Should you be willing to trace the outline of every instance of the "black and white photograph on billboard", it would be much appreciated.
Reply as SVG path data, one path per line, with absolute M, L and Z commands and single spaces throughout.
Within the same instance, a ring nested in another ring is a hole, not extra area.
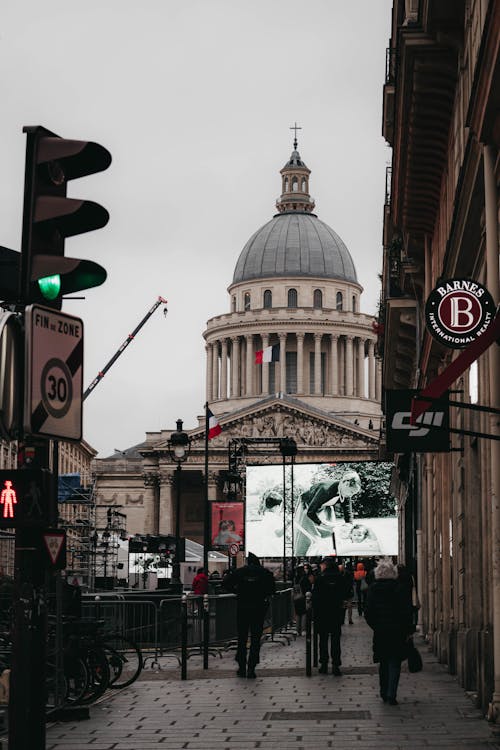
M 391 462 L 346 462 L 333 464 L 295 464 L 293 470 L 293 523 L 292 518 L 292 478 L 290 465 L 286 467 L 284 476 L 282 466 L 248 466 L 246 477 L 246 533 L 247 549 L 260 556 L 279 557 L 284 555 L 284 538 L 293 538 L 293 554 L 299 558 L 335 554 L 345 557 L 366 557 L 382 555 L 397 555 L 398 549 L 397 514 L 395 498 L 390 494 Z

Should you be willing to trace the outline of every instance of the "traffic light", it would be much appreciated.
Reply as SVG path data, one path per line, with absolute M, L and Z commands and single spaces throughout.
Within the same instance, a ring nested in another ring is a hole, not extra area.
M 19 470 L 0 470 L 0 529 L 34 526 L 40 527 L 55 524 L 57 519 L 57 511 L 52 474 L 45 469 L 23 469 Z
M 111 154 L 97 143 L 64 139 L 41 126 L 23 128 L 27 136 L 23 220 L 21 255 L 5 248 L 0 248 L 0 267 L 9 270 L 9 289 L 5 290 L 0 281 L 0 294 L 6 301 L 18 301 L 23 304 L 38 303 L 60 310 L 63 296 L 102 284 L 106 278 L 106 272 L 103 267 L 92 261 L 64 257 L 65 238 L 104 227 L 110 216 L 104 208 L 95 202 L 67 197 L 67 183 L 71 180 L 105 170 L 111 162 Z M 12 300 L 12 276 L 15 272 L 16 259 L 18 255 L 17 275 L 19 287 L 15 300 Z

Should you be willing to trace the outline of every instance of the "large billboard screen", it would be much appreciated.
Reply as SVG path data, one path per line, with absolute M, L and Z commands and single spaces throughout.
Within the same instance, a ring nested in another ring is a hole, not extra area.
M 390 481 L 393 464 L 386 462 L 346 462 L 333 464 L 295 464 L 293 468 L 293 521 L 292 516 L 292 469 L 288 463 L 283 471 L 283 465 L 263 466 L 246 466 L 246 550 L 265 557 L 282 557 L 284 553 L 284 533 L 288 541 L 287 557 L 291 549 L 290 542 L 293 536 L 293 554 L 298 557 L 319 556 L 335 553 L 344 557 L 368 557 L 380 555 L 398 555 L 398 541 L 396 501 L 390 493 Z

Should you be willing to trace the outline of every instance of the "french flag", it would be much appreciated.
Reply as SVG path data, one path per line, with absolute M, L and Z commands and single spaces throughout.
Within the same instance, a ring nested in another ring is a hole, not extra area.
M 209 408 L 207 411 L 209 429 L 208 430 L 208 438 L 209 440 L 219 435 L 223 431 L 217 419 Z
M 276 343 L 275 345 L 269 346 L 261 350 L 255 352 L 255 364 L 259 364 L 279 361 L 279 357 L 280 345 Z

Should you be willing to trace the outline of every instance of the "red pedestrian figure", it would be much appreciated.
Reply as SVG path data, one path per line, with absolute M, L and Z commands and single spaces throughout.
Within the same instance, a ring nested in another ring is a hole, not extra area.
M 5 480 L 5 487 L 2 491 L 0 495 L 0 502 L 3 506 L 3 518 L 14 518 L 14 504 L 17 504 L 17 498 L 16 493 L 14 489 L 12 489 L 12 480 Z

